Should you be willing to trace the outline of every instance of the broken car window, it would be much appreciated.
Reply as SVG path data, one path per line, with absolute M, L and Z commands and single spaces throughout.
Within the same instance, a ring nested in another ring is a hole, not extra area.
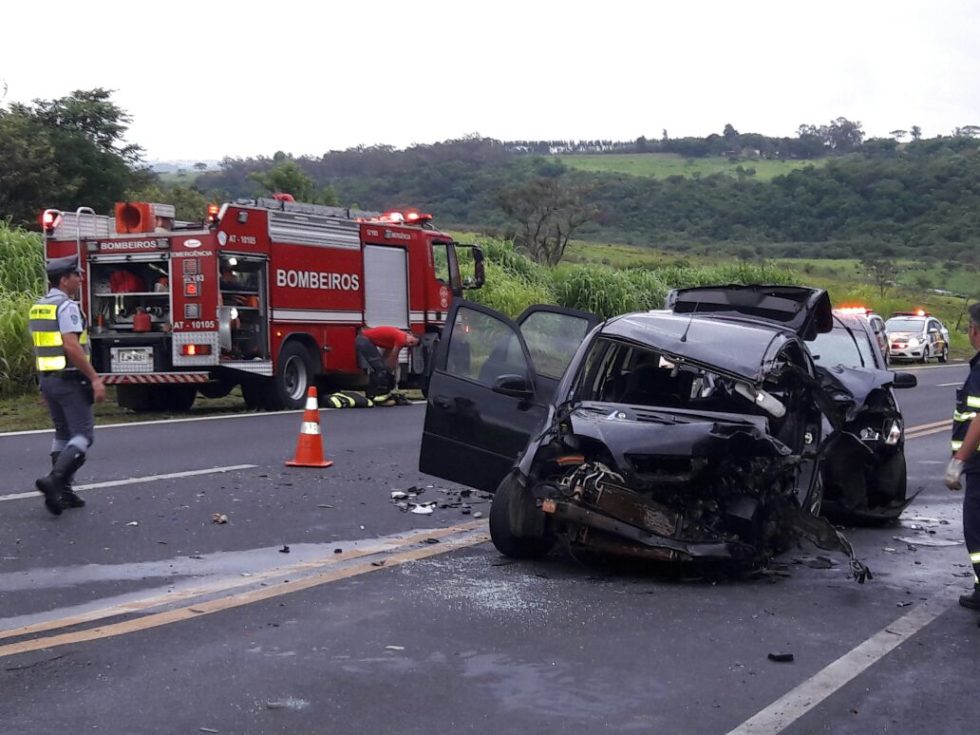
M 609 402 L 643 406 L 686 408 L 700 408 L 716 410 L 744 410 L 752 405 L 749 400 L 735 393 L 734 381 L 701 368 L 680 363 L 653 349 L 618 341 L 600 338 L 596 340 L 587 356 L 577 384 L 576 398 L 585 401 Z M 735 401 L 737 406 L 723 405 Z

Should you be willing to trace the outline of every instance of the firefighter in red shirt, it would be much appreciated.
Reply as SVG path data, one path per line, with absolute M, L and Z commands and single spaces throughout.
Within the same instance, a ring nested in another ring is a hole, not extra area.
M 384 403 L 389 397 L 389 393 L 395 388 L 397 381 L 396 375 L 398 355 L 402 348 L 418 346 L 420 340 L 416 335 L 393 326 L 380 326 L 360 329 L 355 341 L 355 348 L 360 361 L 368 370 L 369 384 L 367 395 L 376 403 Z

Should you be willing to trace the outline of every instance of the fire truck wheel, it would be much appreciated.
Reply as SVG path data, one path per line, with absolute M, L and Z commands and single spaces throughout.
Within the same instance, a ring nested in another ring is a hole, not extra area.
M 164 394 L 165 410 L 172 412 L 180 413 L 189 411 L 195 402 L 197 387 L 193 385 L 173 385 L 168 386 Z
M 241 384 L 241 392 L 247 408 L 253 411 L 265 408 L 265 396 L 268 391 L 265 380 L 258 378 L 244 380 Z
M 218 380 L 200 384 L 197 389 L 203 397 L 210 399 L 222 398 L 228 395 L 234 387 L 235 383 L 231 383 L 221 380 Z
M 266 402 L 268 410 L 298 409 L 304 407 L 309 387 L 314 384 L 315 376 L 313 362 L 307 349 L 301 343 L 293 341 L 284 345 L 279 356 L 276 374 L 273 378 L 266 397 Z
M 127 408 L 137 412 L 155 411 L 164 410 L 166 406 L 163 391 L 163 386 L 135 385 L 123 384 L 117 386 L 116 392 L 118 405 L 123 408 Z

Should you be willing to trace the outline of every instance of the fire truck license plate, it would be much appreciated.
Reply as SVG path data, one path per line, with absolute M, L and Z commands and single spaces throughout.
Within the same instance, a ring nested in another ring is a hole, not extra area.
M 114 347 L 111 351 L 111 372 L 153 372 L 153 351 L 151 347 L 130 348 Z

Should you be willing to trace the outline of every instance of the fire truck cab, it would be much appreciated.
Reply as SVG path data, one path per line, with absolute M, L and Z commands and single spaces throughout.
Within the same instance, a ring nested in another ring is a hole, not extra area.
M 309 387 L 318 383 L 328 389 L 362 387 L 367 379 L 353 347 L 359 327 L 389 325 L 415 332 L 422 342 L 400 354 L 401 386 L 419 386 L 453 298 L 484 283 L 483 254 L 478 246 L 461 245 L 432 225 L 430 216 L 413 211 L 376 213 L 294 202 L 287 194 L 267 199 L 243 200 L 212 207 L 205 223 L 178 222 L 172 205 L 139 202 L 117 203 L 114 216 L 102 216 L 83 206 L 73 213 L 47 209 L 42 218 L 47 259 L 78 254 L 83 271 L 82 306 L 88 316 L 93 363 L 107 384 L 116 385 L 119 404 L 137 410 L 189 410 L 198 392 L 208 397 L 223 397 L 239 384 L 248 407 L 275 410 L 301 407 Z M 470 250 L 475 275 L 462 278 L 458 254 L 464 246 Z

